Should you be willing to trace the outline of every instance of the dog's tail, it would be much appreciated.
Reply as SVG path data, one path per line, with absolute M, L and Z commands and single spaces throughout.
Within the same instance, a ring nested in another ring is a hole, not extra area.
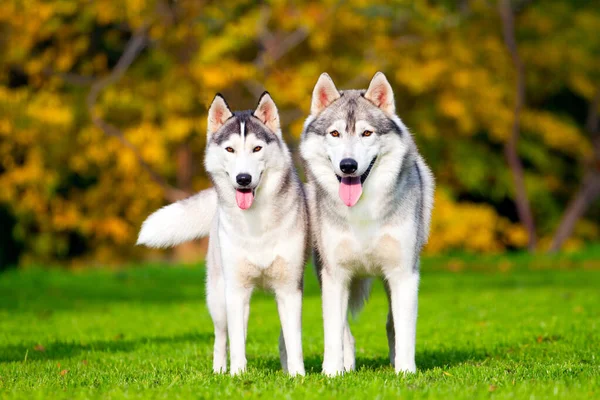
M 186 199 L 167 205 L 152 214 L 144 221 L 136 244 L 159 248 L 170 247 L 198 238 L 208 236 L 217 208 L 217 195 L 214 187 L 202 191 Z
M 368 299 L 370 295 L 372 283 L 372 278 L 353 278 L 350 284 L 349 303 L 349 309 L 353 316 L 356 316 L 362 308 Z

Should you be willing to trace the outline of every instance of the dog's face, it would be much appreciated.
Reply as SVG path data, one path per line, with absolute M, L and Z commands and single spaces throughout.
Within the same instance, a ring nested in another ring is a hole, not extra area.
M 311 110 L 311 116 L 307 121 L 301 144 L 301 153 L 307 165 L 313 172 L 313 176 L 325 186 L 329 186 L 334 176 L 339 183 L 338 193 L 343 203 L 350 207 L 357 203 L 362 193 L 362 187 L 372 169 L 376 166 L 378 156 L 390 149 L 400 150 L 403 145 L 401 138 L 401 128 L 395 120 L 393 93 L 391 87 L 383 74 L 379 73 L 372 80 L 368 90 L 350 90 L 339 92 L 328 74 L 322 74 L 314 89 Z
M 208 123 L 208 135 L 205 162 L 206 169 L 217 186 L 228 188 L 224 193 L 234 194 L 238 207 L 244 210 L 251 207 L 262 177 L 272 160 L 280 159 L 279 154 L 273 157 L 273 153 L 281 151 L 279 143 L 281 134 L 277 109 L 270 95 L 266 92 L 261 96 L 257 109 L 253 112 L 231 112 L 222 96 L 217 95 L 213 101 L 209 110 Z

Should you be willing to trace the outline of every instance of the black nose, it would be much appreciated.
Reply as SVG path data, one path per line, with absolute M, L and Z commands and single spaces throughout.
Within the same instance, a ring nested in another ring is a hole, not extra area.
M 356 161 L 356 160 L 350 158 L 346 158 L 341 160 L 340 164 L 340 168 L 342 172 L 349 174 L 353 173 L 358 169 L 358 165 Z
M 241 173 L 236 176 L 236 180 L 238 184 L 242 186 L 246 186 L 250 184 L 252 180 L 252 178 L 250 174 L 245 173 Z

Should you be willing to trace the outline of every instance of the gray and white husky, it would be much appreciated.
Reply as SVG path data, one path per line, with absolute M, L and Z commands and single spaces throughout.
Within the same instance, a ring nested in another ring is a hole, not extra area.
M 376 73 L 367 90 L 352 90 L 338 91 L 330 77 L 324 73 L 320 77 L 313 91 L 311 113 L 305 124 L 300 147 L 308 181 L 307 192 L 315 254 L 315 264 L 321 283 L 325 341 L 323 372 L 330 376 L 355 369 L 354 340 L 348 325 L 348 307 L 355 313 L 362 306 L 370 291 L 370 275 L 383 275 L 390 305 L 387 326 L 390 359 L 397 372 L 415 372 L 415 343 L 420 252 L 427 240 L 433 202 L 434 182 L 431 172 L 418 152 L 411 134 L 396 114 L 393 91 L 384 74 Z
M 230 374 L 238 374 L 246 369 L 245 345 L 251 293 L 257 285 L 274 290 L 282 327 L 279 344 L 282 367 L 292 375 L 304 375 L 304 369 L 301 338 L 301 319 L 303 276 L 308 238 L 308 212 L 303 187 L 295 172 L 290 152 L 282 139 L 277 107 L 267 92 L 261 96 L 256 111 L 231 112 L 223 97 L 217 95 L 213 101 L 208 113 L 208 131 L 205 165 L 214 187 L 182 201 L 176 202 L 157 211 L 144 222 L 137 243 L 155 247 L 167 247 L 209 234 L 209 247 L 207 257 L 207 304 L 214 323 L 215 337 L 213 367 L 214 372 L 226 372 L 226 343 L 228 335 L 230 354 Z

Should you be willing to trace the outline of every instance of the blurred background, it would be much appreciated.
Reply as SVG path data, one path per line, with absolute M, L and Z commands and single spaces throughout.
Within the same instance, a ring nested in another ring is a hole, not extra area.
M 496 253 L 518 250 L 542 252 L 582 248 L 600 240 L 600 8 L 597 1 L 571 0 L 538 1 L 474 0 L 445 1 L 421 0 L 386 2 L 361 1 L 288 2 L 128 0 L 5 0 L 0 3 L 0 267 L 40 265 L 87 266 L 127 263 L 147 259 L 202 260 L 202 243 L 163 252 L 134 247 L 140 224 L 153 210 L 211 185 L 203 169 L 207 107 L 217 91 L 223 93 L 233 109 L 253 108 L 262 90 L 269 90 L 280 109 L 285 139 L 295 149 L 310 106 L 311 90 L 321 72 L 328 72 L 340 88 L 365 88 L 375 71 L 384 71 L 395 90 L 397 112 L 411 130 L 437 181 L 432 230 L 426 253 Z

